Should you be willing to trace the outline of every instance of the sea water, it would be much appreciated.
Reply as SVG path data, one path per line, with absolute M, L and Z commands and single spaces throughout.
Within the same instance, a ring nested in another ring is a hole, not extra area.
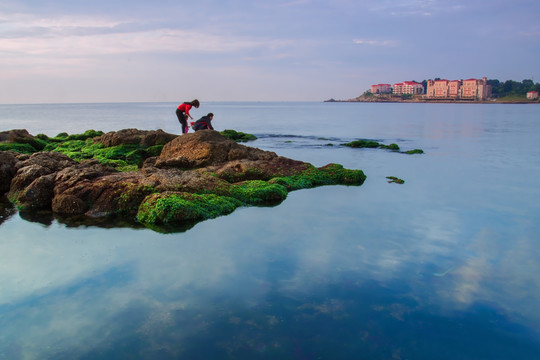
M 0 359 L 525 359 L 540 359 L 540 191 L 537 183 L 540 176 L 540 107 L 535 105 L 309 103 L 204 103 L 191 113 L 196 118 L 213 111 L 216 130 L 233 129 L 257 135 L 257 140 L 247 144 L 319 166 L 334 162 L 366 173 L 367 179 L 363 186 L 329 186 L 291 192 L 282 204 L 272 207 L 243 207 L 229 215 L 199 223 L 182 233 L 162 234 L 150 230 L 104 225 L 69 226 L 51 218 L 24 219 L 4 203 L 0 228 Z M 180 134 L 173 103 L 0 105 L 0 130 L 24 128 L 33 134 L 81 133 L 89 129 L 109 131 L 127 128 L 158 129 Z M 358 138 L 398 144 L 402 150 L 423 149 L 425 154 L 409 155 L 378 149 L 354 149 L 341 145 Z M 387 175 L 405 179 L 405 184 L 388 183 Z

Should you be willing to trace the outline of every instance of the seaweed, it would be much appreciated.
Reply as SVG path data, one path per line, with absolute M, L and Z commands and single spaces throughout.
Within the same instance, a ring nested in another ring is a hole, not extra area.
M 407 154 L 423 154 L 424 152 L 423 150 L 419 149 L 410 150 L 406 151 L 400 151 L 400 147 L 394 143 L 387 145 L 371 140 L 359 139 L 361 140 L 356 140 L 351 142 L 342 144 L 344 146 L 355 148 L 377 148 L 389 150 L 393 152 L 397 152 Z
M 231 140 L 238 142 L 246 142 L 256 140 L 257 138 L 255 135 L 236 131 L 236 130 L 227 129 L 222 131 L 219 133 Z

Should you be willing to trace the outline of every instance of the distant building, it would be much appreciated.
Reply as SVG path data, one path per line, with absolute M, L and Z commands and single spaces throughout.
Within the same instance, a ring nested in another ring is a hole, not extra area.
M 533 100 L 538 98 L 539 94 L 537 91 L 529 91 L 531 92 L 527 92 L 527 99 Z
M 463 99 L 470 99 L 483 100 L 487 99 L 491 97 L 491 86 L 487 84 L 487 80 L 485 77 L 479 80 L 473 79 L 463 80 L 462 85 L 460 91 L 460 97 Z
M 419 94 L 423 94 L 424 92 L 424 88 L 422 84 L 412 81 L 406 81 L 402 83 L 398 83 L 394 84 L 392 93 L 395 95 L 413 94 L 414 95 Z
M 376 85 L 371 85 L 371 90 L 370 90 L 372 94 L 377 94 L 392 93 L 392 86 L 389 84 L 378 84 Z
M 487 84 L 487 80 L 485 77 L 481 79 L 453 80 L 452 81 L 444 79 L 436 80 L 428 80 L 427 85 L 426 98 L 453 99 L 485 100 L 491 97 L 491 86 Z

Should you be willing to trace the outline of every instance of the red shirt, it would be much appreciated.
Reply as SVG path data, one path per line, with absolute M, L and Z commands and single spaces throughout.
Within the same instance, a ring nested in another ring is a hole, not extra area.
M 189 113 L 189 111 L 192 107 L 192 105 L 184 103 L 182 103 L 182 104 L 178 106 L 178 110 L 184 111 L 187 115 L 191 115 Z

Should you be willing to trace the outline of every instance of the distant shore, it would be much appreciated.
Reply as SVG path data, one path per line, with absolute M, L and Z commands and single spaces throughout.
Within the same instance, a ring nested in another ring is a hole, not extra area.
M 540 104 L 540 99 L 531 100 L 521 99 L 512 100 L 496 99 L 492 99 L 483 101 L 456 99 L 428 99 L 421 97 L 414 97 L 410 99 L 404 99 L 397 97 L 365 96 L 363 95 L 355 98 L 344 100 L 328 99 L 323 102 L 346 102 L 383 103 L 439 103 L 462 104 Z

